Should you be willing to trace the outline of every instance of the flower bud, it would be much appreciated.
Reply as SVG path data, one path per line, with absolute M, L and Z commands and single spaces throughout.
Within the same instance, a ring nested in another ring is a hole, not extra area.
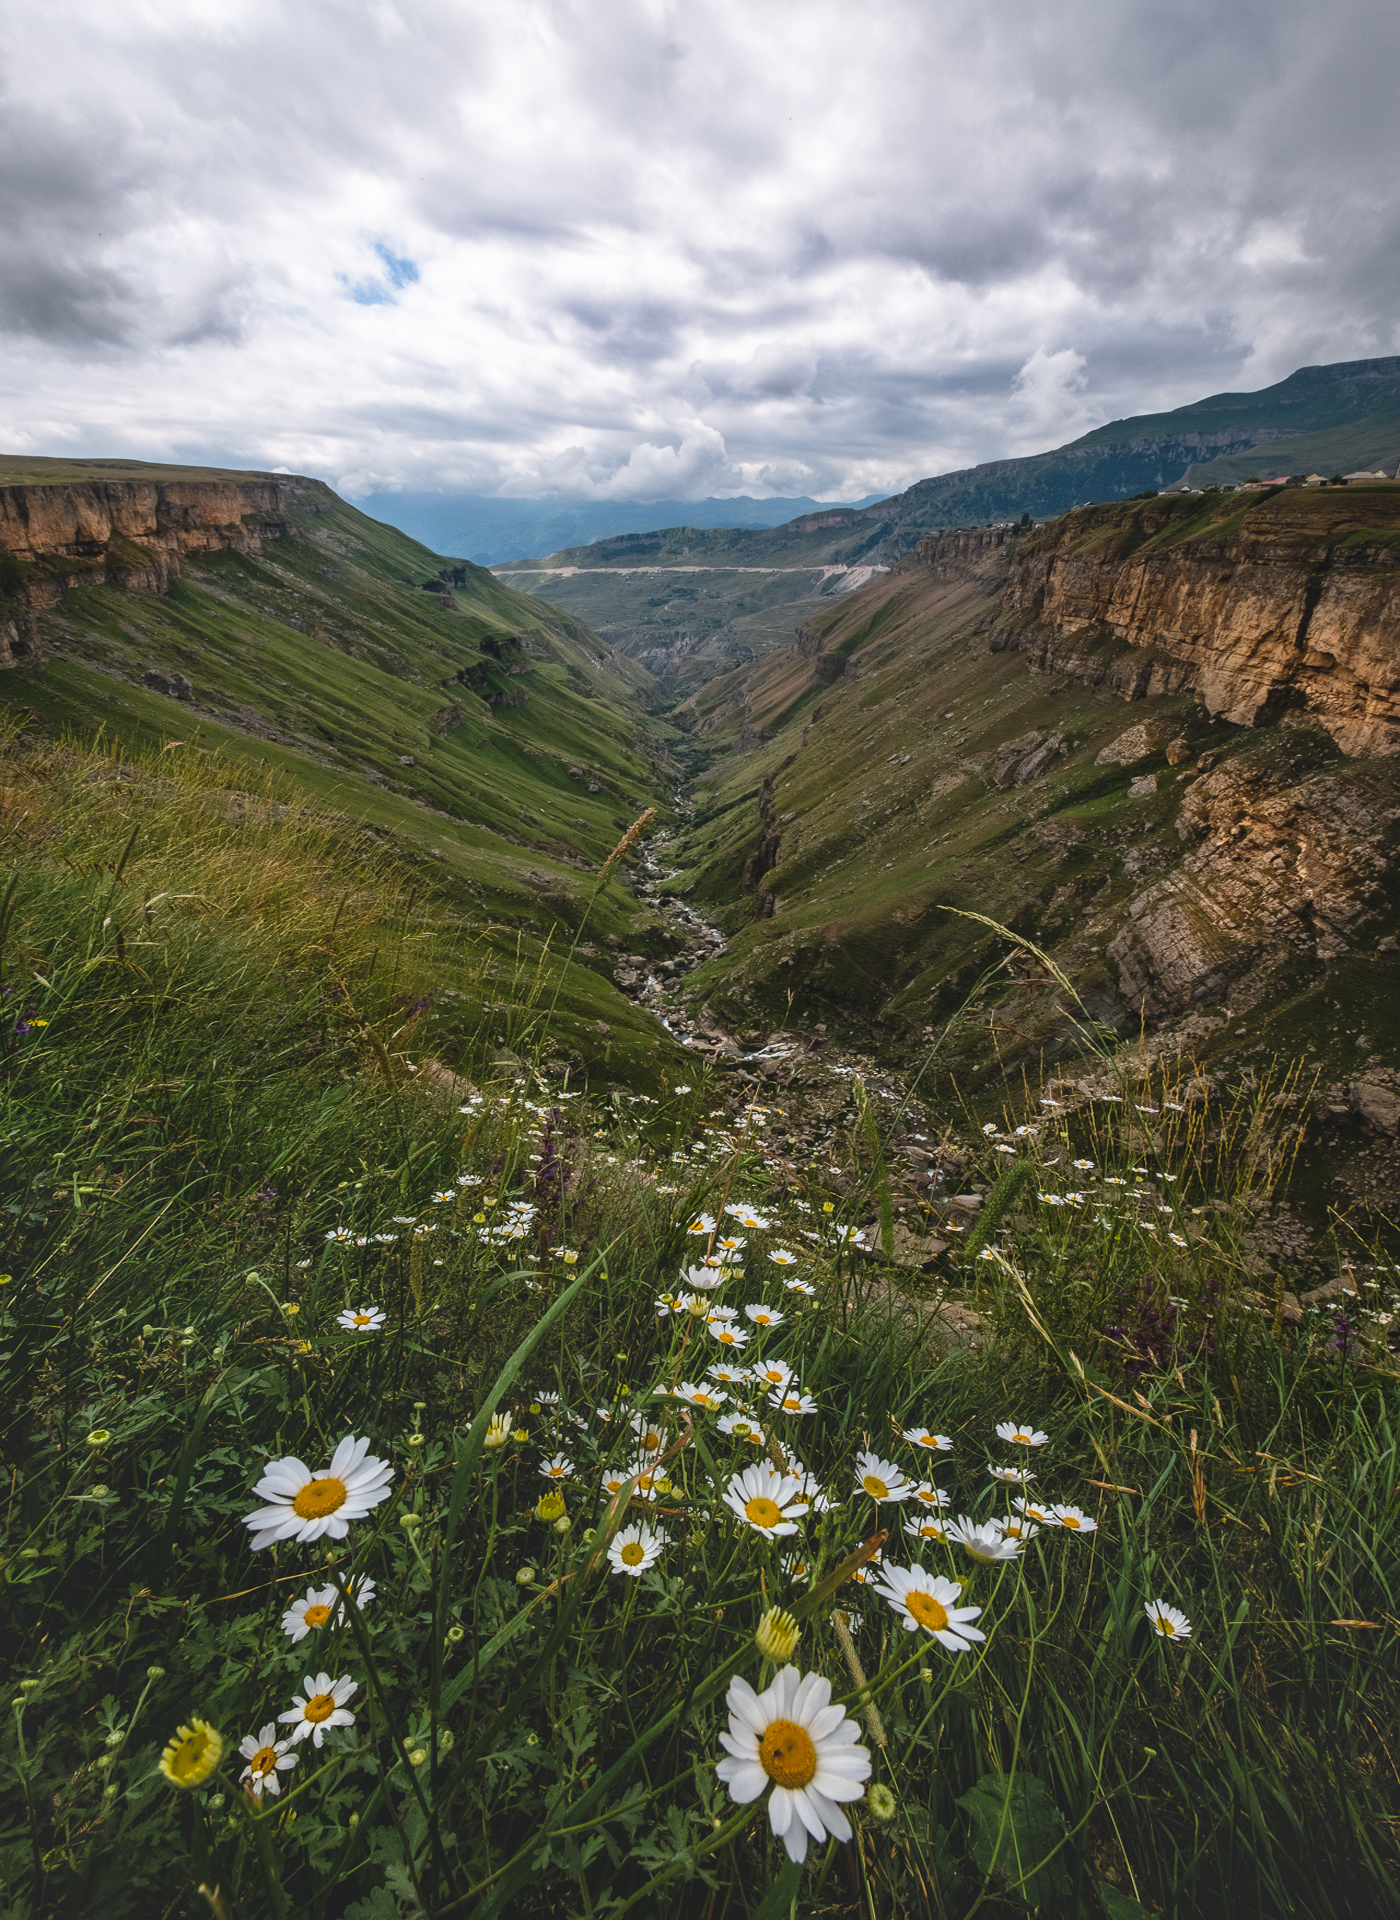
M 465 1629 L 459 1624 L 455 1624 L 448 1628 L 445 1638 L 448 1645 L 458 1645 L 465 1636 Z
M 792 1613 L 780 1608 L 771 1608 L 763 1614 L 755 1634 L 755 1641 L 761 1654 L 776 1663 L 788 1661 L 796 1650 L 800 1636 L 797 1623 Z
M 569 1516 L 563 1515 L 554 1522 L 554 1531 L 561 1536 L 572 1530 L 573 1522 Z
M 111 1436 L 110 1430 L 103 1428 L 91 1430 L 87 1437 L 87 1445 L 92 1448 L 99 1449 L 105 1446 L 110 1442 Z
M 423 1523 L 422 1517 L 417 1513 L 407 1512 L 400 1516 L 399 1525 L 406 1531 L 411 1532 L 420 1528 Z
M 408 1755 L 409 1764 L 416 1768 L 426 1763 L 428 1756 L 426 1750 L 418 1748 L 411 1751 Z
M 868 1818 L 880 1825 L 887 1825 L 895 1818 L 898 1810 L 895 1796 L 889 1787 L 881 1783 L 872 1783 L 867 1789 L 865 1797 L 865 1807 Z
M 502 1415 L 498 1414 L 491 1417 L 485 1437 L 484 1445 L 488 1448 L 498 1448 L 504 1445 L 510 1436 L 512 1423 L 510 1414 Z
M 536 1570 L 530 1566 L 522 1566 L 517 1572 L 515 1577 L 517 1584 L 523 1587 L 532 1585 L 536 1578 Z
M 419 1431 L 406 1436 L 406 1445 L 411 1448 L 420 1448 L 426 1443 L 426 1436 Z
M 536 1517 L 543 1522 L 554 1522 L 566 1513 L 564 1496 L 559 1491 L 551 1491 L 542 1495 L 536 1505 Z

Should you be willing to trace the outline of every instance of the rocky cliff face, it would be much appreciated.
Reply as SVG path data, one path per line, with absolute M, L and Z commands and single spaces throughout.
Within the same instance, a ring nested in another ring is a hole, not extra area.
M 1127 698 L 1195 692 L 1215 719 L 1251 728 L 1278 719 L 1291 707 L 1312 713 L 1348 755 L 1400 754 L 1400 486 L 1154 499 L 1077 511 L 1017 543 L 991 645 L 1020 647 L 1038 669 L 1108 684 Z
M 170 481 L 97 479 L 80 483 L 0 487 L 0 592 L 12 605 L 0 608 L 0 665 L 13 664 L 13 653 L 26 650 L 25 634 L 33 628 L 14 607 L 42 609 L 56 606 L 68 589 L 112 583 L 137 592 L 164 593 L 178 576 L 181 555 L 227 549 L 252 553 L 268 538 L 287 534 L 286 509 L 297 481 L 259 476 L 246 480 Z

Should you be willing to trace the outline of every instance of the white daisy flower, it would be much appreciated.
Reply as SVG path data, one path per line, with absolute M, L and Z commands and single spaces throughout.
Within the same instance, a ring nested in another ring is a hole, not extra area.
M 1020 1543 L 1005 1537 L 1000 1526 L 995 1520 L 979 1523 L 968 1517 L 964 1516 L 949 1523 L 946 1530 L 950 1543 L 962 1546 L 972 1559 L 991 1564 L 1013 1560 L 1019 1556 Z
M 1013 1505 L 1017 1511 L 1028 1520 L 1044 1525 L 1056 1524 L 1052 1517 L 1052 1512 L 1050 1508 L 1036 1501 L 1019 1497 L 1013 1500 Z
M 1048 1443 L 1048 1436 L 1045 1432 L 1036 1430 L 1028 1425 L 1011 1422 L 997 1424 L 996 1431 L 998 1437 L 1009 1443 L 1038 1448 Z
M 1010 1540 L 1016 1540 L 1023 1543 L 1037 1536 L 1041 1527 L 1019 1516 L 1008 1516 L 998 1521 L 1004 1537 Z
M 727 1697 L 730 1725 L 719 1737 L 728 1755 L 715 1769 L 736 1804 L 749 1804 L 772 1785 L 768 1808 L 770 1826 L 795 1863 L 805 1860 L 809 1837 L 820 1842 L 830 1836 L 845 1842 L 853 1832 L 838 1803 L 859 1799 L 870 1773 L 870 1752 L 858 1743 L 859 1728 L 842 1707 L 830 1705 L 831 1683 L 817 1674 L 802 1675 L 790 1665 L 759 1695 L 738 1675 L 731 1680 Z
M 632 1477 L 630 1473 L 619 1469 L 610 1469 L 604 1473 L 601 1483 L 604 1493 L 610 1497 L 614 1496 L 628 1486 Z
M 779 1390 L 785 1389 L 793 1379 L 792 1369 L 780 1360 L 771 1359 L 754 1363 L 750 1370 L 752 1379 L 760 1385 Z
M 782 1412 L 797 1415 L 808 1415 L 818 1412 L 817 1403 L 812 1397 L 801 1392 L 793 1385 L 784 1390 L 776 1390 L 768 1395 L 769 1403 Z
M 816 1297 L 816 1287 L 808 1281 L 798 1278 L 790 1278 L 783 1283 L 788 1290 L 810 1297 Z
M 561 1482 L 573 1477 L 575 1472 L 574 1463 L 561 1453 L 544 1461 L 539 1468 L 540 1475 L 553 1482 Z
M 282 1617 L 281 1627 L 294 1644 L 326 1625 L 341 1606 L 341 1595 L 333 1583 L 321 1588 L 310 1587 L 303 1597 L 292 1604 Z M 373 1600 L 376 1590 L 375 1581 L 365 1576 L 356 1576 L 350 1583 L 350 1595 L 357 1609 L 361 1609 Z
M 715 1244 L 716 1251 L 726 1255 L 732 1255 L 742 1252 L 747 1243 L 744 1236 L 728 1236 L 718 1238 Z
M 665 1541 L 664 1536 L 652 1530 L 644 1523 L 637 1523 L 621 1529 L 609 1544 L 607 1556 L 614 1573 L 638 1577 L 658 1560 Z
M 989 1466 L 988 1470 L 990 1477 L 1000 1482 L 1018 1485 L 1027 1485 L 1033 1482 L 1036 1476 L 1031 1472 L 1018 1468 Z
M 1076 1506 L 1065 1504 L 1056 1504 L 1050 1510 L 1050 1516 L 1053 1523 L 1071 1532 L 1087 1534 L 1097 1530 L 1097 1521 Z
M 949 1451 L 953 1449 L 953 1441 L 947 1436 L 932 1432 L 923 1426 L 901 1431 L 902 1437 L 907 1443 L 933 1451 Z
M 243 1519 L 252 1532 L 251 1548 L 255 1551 L 284 1539 L 309 1544 L 327 1535 L 336 1540 L 346 1537 L 350 1521 L 362 1518 L 389 1496 L 393 1470 L 389 1463 L 369 1454 L 370 1439 L 349 1437 L 341 1441 L 325 1471 L 315 1476 L 300 1459 L 290 1456 L 269 1462 L 253 1492 L 270 1503 Z
M 706 1214 L 701 1213 L 690 1220 L 685 1229 L 687 1234 L 699 1237 L 708 1236 L 714 1232 L 716 1227 L 716 1222 L 714 1218 Z
M 707 1376 L 723 1385 L 741 1385 L 748 1379 L 747 1370 L 722 1361 L 707 1368 Z
M 1183 1639 L 1191 1636 L 1192 1627 L 1188 1617 L 1181 1611 L 1160 1598 L 1144 1604 L 1144 1611 L 1155 1632 L 1163 1638 Z
M 931 1517 L 916 1516 L 905 1523 L 903 1531 L 910 1537 L 922 1540 L 931 1540 L 945 1545 L 949 1543 L 946 1529 L 942 1522 Z
M 655 1456 L 663 1449 L 665 1438 L 664 1422 L 655 1417 L 642 1412 L 632 1415 L 629 1422 L 631 1430 L 637 1438 L 638 1447 L 643 1455 Z
M 665 1476 L 655 1457 L 648 1456 L 633 1461 L 628 1469 L 628 1479 L 635 1478 L 634 1497 L 653 1503 L 659 1498 L 658 1482 Z
M 786 1317 L 780 1310 L 761 1304 L 746 1304 L 743 1310 L 746 1316 L 759 1328 L 771 1328 L 784 1324 Z
M 961 1598 L 962 1584 L 944 1577 L 927 1574 L 920 1565 L 907 1569 L 891 1565 L 882 1569 L 881 1579 L 873 1587 L 902 1619 L 907 1632 L 920 1626 L 952 1654 L 969 1650 L 971 1643 L 985 1641 L 985 1634 L 970 1624 L 980 1616 L 981 1608 L 960 1608 L 955 1603 Z
M 292 1740 L 276 1740 L 276 1723 L 267 1723 L 257 1735 L 246 1736 L 240 1744 L 239 1753 L 249 1764 L 238 1778 L 249 1783 L 249 1791 L 259 1800 L 265 1790 L 274 1796 L 280 1794 L 281 1786 L 278 1773 L 296 1766 L 298 1757 L 292 1750 Z
M 795 1477 L 778 1473 L 771 1466 L 755 1465 L 743 1470 L 731 1479 L 723 1495 L 724 1500 L 739 1518 L 767 1537 L 787 1536 L 797 1533 L 796 1521 L 808 1512 L 808 1502 L 801 1497 L 801 1484 Z
M 918 1482 L 913 1489 L 912 1498 L 926 1507 L 934 1509 L 943 1509 L 949 1505 L 949 1496 L 945 1491 L 928 1482 Z
M 897 1466 L 880 1458 L 877 1454 L 864 1452 L 857 1454 L 855 1466 L 857 1485 L 877 1504 L 884 1501 L 901 1502 L 910 1498 L 914 1491 L 914 1485 Z
M 363 1332 L 376 1331 L 385 1324 L 386 1316 L 384 1311 L 373 1306 L 346 1309 L 337 1317 L 337 1324 L 346 1331 Z
M 278 1716 L 279 1722 L 292 1725 L 291 1742 L 295 1744 L 310 1736 L 316 1749 L 322 1747 L 325 1732 L 331 1728 L 353 1725 L 355 1716 L 344 1704 L 359 1687 L 355 1680 L 345 1677 L 334 1680 L 325 1672 L 303 1679 L 303 1693 L 294 1697 L 292 1708 Z
M 708 1333 L 724 1347 L 739 1350 L 747 1345 L 750 1336 L 746 1331 L 730 1323 L 727 1318 L 713 1318 L 708 1321 Z
M 688 1402 L 707 1411 L 714 1411 L 727 1400 L 728 1394 L 703 1384 L 682 1382 L 675 1387 L 669 1390 L 671 1396 Z
M 747 1441 L 756 1446 L 763 1445 L 765 1437 L 760 1424 L 742 1411 L 720 1417 L 717 1423 L 718 1430 L 728 1436 Z
M 452 1188 L 432 1193 L 432 1201 L 437 1204 L 451 1203 L 457 1199 L 457 1194 Z
M 787 1267 L 796 1265 L 798 1260 L 797 1254 L 786 1248 L 780 1247 L 769 1250 L 767 1257 L 771 1262 L 781 1267 Z
M 692 1288 L 702 1291 L 711 1291 L 718 1287 L 726 1276 L 725 1265 L 720 1263 L 705 1263 L 687 1268 L 682 1277 Z

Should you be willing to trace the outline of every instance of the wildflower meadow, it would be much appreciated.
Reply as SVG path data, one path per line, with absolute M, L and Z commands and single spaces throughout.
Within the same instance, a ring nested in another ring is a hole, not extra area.
M 352 886 L 331 853 L 269 832 L 260 871 L 283 890 L 241 920 L 180 887 L 178 834 L 148 869 L 112 840 L 65 864 L 40 845 L 15 869 L 4 950 L 3 1622 L 9 1680 L 0 1858 L 7 1915 L 396 1917 L 909 1915 L 1360 1916 L 1400 1905 L 1394 1736 L 1400 1668 L 1400 1451 L 1387 1263 L 1357 1255 L 1334 1304 L 1291 1323 L 1252 1302 L 1225 1165 L 1156 1067 L 1123 1091 L 1181 1116 L 1144 1143 L 1104 1106 L 1073 1114 L 1037 1097 L 961 1129 L 966 1179 L 982 1183 L 977 1221 L 914 1277 L 895 1271 L 867 1112 L 853 1087 L 844 1187 L 768 1143 L 765 1112 L 707 1068 L 631 1092 L 546 1071 L 549 1007 L 508 1035 L 517 1065 L 493 1075 L 494 1027 L 428 1084 L 384 884 Z

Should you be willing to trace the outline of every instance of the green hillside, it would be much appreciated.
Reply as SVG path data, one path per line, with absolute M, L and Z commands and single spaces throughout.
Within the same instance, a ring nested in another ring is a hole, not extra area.
M 664 803 L 677 773 L 670 731 L 642 713 L 647 673 L 612 653 L 574 619 L 520 594 L 469 563 L 448 564 L 391 527 L 369 520 L 316 481 L 295 487 L 288 537 L 268 540 L 257 555 L 221 552 L 183 557 L 181 579 L 167 595 L 135 593 L 110 585 L 73 590 L 37 619 L 44 658 L 0 676 L 0 707 L 30 728 L 104 738 L 135 757 L 183 741 L 219 758 L 230 786 L 281 776 L 290 792 L 387 848 L 447 916 L 507 953 L 523 979 L 546 951 L 568 947 L 594 891 L 597 867 L 644 807 Z M 615 881 L 590 914 L 586 952 L 567 968 L 564 995 L 576 1063 L 632 1076 L 653 1074 L 670 1042 L 612 986 L 605 940 L 645 941 L 634 904 Z M 51 463 L 53 484 L 92 478 L 249 478 L 107 463 Z M 525 1016 L 501 989 L 495 1038 Z M 9 462 L 9 485 L 33 485 L 32 463 Z M 176 699 L 146 681 L 188 680 L 191 697 Z

